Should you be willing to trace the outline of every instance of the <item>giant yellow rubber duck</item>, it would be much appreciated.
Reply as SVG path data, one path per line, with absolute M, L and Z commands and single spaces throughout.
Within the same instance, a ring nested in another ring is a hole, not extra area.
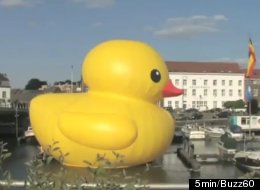
M 85 57 L 82 70 L 83 79 L 89 90 L 85 93 L 49 94 L 41 95 L 33 99 L 30 106 L 30 118 L 32 127 L 38 141 L 45 152 L 55 141 L 60 150 L 51 152 L 52 156 L 58 160 L 61 156 L 60 151 L 64 154 L 68 153 L 64 159 L 63 164 L 68 166 L 83 167 L 89 166 L 94 167 L 98 167 L 97 155 L 101 155 L 111 162 L 109 167 L 128 167 L 146 163 L 152 161 L 163 154 L 172 141 L 175 127 L 174 121 L 169 113 L 158 106 L 158 101 L 163 97 L 163 93 L 167 96 L 176 96 L 182 94 L 182 90 L 174 87 L 170 82 L 166 65 L 156 50 L 149 45 L 140 41 L 126 40 L 109 40 L 97 45 Z M 118 155 L 122 155 L 121 159 L 118 159 Z

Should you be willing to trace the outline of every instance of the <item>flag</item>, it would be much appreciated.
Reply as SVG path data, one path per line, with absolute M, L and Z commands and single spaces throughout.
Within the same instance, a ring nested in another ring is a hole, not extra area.
M 250 80 L 247 80 L 246 87 L 245 98 L 246 102 L 251 102 L 253 98 L 250 84 Z
M 249 38 L 249 46 L 248 44 L 249 52 L 249 56 L 247 68 L 245 76 L 247 78 L 252 78 L 254 70 L 254 69 L 256 62 L 256 57 L 254 48 L 251 38 Z

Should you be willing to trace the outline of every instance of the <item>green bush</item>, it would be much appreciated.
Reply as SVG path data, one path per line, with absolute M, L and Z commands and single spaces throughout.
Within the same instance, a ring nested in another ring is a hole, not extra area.
M 97 154 L 96 162 L 100 163 L 98 168 L 86 167 L 84 175 L 79 175 L 77 176 L 62 164 L 64 160 L 69 153 L 63 154 L 61 150 L 58 146 L 58 142 L 54 141 L 52 145 L 47 148 L 46 152 L 40 156 L 36 154 L 33 159 L 26 163 L 27 169 L 27 175 L 25 184 L 25 188 L 29 190 L 65 190 L 76 189 L 80 190 L 87 189 L 110 190 L 137 190 L 136 184 L 140 185 L 139 189 L 146 189 L 145 185 L 140 179 L 140 174 L 136 174 L 135 176 L 128 176 L 125 169 L 117 169 L 115 174 L 115 170 L 107 169 L 111 166 L 111 162 L 103 155 Z M 48 171 L 48 167 L 52 167 L 52 163 L 55 162 L 54 158 L 50 155 L 54 152 L 60 152 L 59 161 L 61 164 L 59 165 L 58 172 L 52 172 Z M 0 142 L 1 147 L 0 152 L 0 171 L 2 174 L 2 169 L 1 167 L 4 160 L 12 155 L 4 148 L 7 144 Z M 0 190 L 5 189 L 11 189 L 12 181 L 10 172 L 5 171 L 2 177 L 8 184 L 2 187 L 0 185 Z M 123 156 L 113 151 L 113 155 L 121 162 L 123 162 Z M 118 182 L 123 178 L 128 182 L 123 185 Z M 86 164 L 90 165 L 93 164 L 86 161 Z

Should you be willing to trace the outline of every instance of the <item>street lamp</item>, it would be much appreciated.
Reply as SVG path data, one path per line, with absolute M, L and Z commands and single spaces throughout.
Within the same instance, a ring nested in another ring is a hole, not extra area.
M 188 77 L 184 76 L 182 78 L 182 90 L 183 88 L 184 92 L 182 95 L 182 108 L 184 111 L 184 96 L 186 96 L 186 91 L 185 93 L 186 89 L 185 91 L 186 88 L 187 90 L 186 85 L 187 87 L 187 78 Z M 184 90 L 184 88 L 185 85 L 185 88 L 185 89 Z M 185 108 L 186 110 L 186 105 Z M 184 83 L 185 80 L 185 84 Z
M 73 93 L 73 65 L 71 65 L 71 93 Z
M 16 140 L 19 141 L 18 138 L 18 116 L 19 118 L 18 110 L 18 104 L 16 104 L 15 111 L 15 127 L 16 133 L 15 131 L 16 135 Z

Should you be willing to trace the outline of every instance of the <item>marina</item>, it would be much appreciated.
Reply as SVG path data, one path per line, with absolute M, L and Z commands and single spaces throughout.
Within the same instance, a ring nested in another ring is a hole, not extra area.
M 212 120 L 205 118 L 204 120 L 188 121 L 184 123 L 178 123 L 173 141 L 171 145 L 162 157 L 146 165 L 141 165 L 128 168 L 124 170 L 127 174 L 127 180 L 122 176 L 115 180 L 119 182 L 129 182 L 129 178 L 137 175 L 140 181 L 144 181 L 154 187 L 166 189 L 176 189 L 176 185 L 181 189 L 186 189 L 190 179 L 211 179 L 218 178 L 225 179 L 229 178 L 233 179 L 242 177 L 250 172 L 255 171 L 255 168 L 245 166 L 244 160 L 241 156 L 240 152 L 244 150 L 255 150 L 259 149 L 260 145 L 258 140 L 258 136 L 249 137 L 248 132 L 242 133 L 241 139 L 234 138 L 231 134 L 232 132 L 227 120 Z M 28 165 L 26 164 L 40 155 L 41 150 L 30 125 L 28 125 L 24 132 L 19 134 L 19 138 L 16 138 L 16 135 L 3 135 L 0 139 L 7 143 L 7 149 L 11 152 L 11 157 L 5 160 L 2 168 L 6 171 L 10 171 L 13 180 L 19 184 L 23 184 L 26 180 L 28 175 Z M 66 171 L 70 174 L 69 181 L 75 179 L 71 176 L 86 176 L 86 169 L 70 167 L 65 166 Z M 53 161 L 46 165 L 46 171 L 55 174 L 59 173 L 60 169 L 63 168 L 57 161 Z M 110 171 L 113 175 L 123 171 L 120 169 Z M 252 157 L 248 155 L 247 160 Z M 23 189 L 21 187 L 16 189 Z
M 259 27 L 256 23 L 260 3 L 255 0 L 250 4 L 252 10 L 245 12 L 248 2 L 227 1 L 201 2 L 167 1 L 163 3 L 152 1 L 142 4 L 131 1 L 103 0 L 72 0 L 64 1 L 0 0 L 2 24 L 1 36 L 0 105 L 0 190 L 50 189 L 108 189 L 112 190 L 161 189 L 191 189 L 188 182 L 204 182 L 200 187 L 211 187 L 229 179 L 260 178 L 260 69 L 257 63 L 259 43 Z
M 185 137 L 183 143 L 173 143 L 162 157 L 148 165 L 142 165 L 126 169 L 127 176 L 138 176 L 141 181 L 145 181 L 149 184 L 182 184 L 187 185 L 191 178 L 201 179 L 203 178 L 207 179 L 218 178 L 224 179 L 229 178 L 237 178 L 246 174 L 251 171 L 237 166 L 234 159 L 226 160 L 222 160 L 218 144 L 220 139 L 216 138 L 212 138 L 211 140 L 202 139 L 190 140 Z M 4 162 L 3 169 L 10 171 L 13 179 L 20 182 L 26 180 L 28 169 L 26 163 L 35 158 L 35 157 L 39 152 L 39 145 L 32 141 L 25 141 L 18 144 L 15 138 L 12 137 L 8 138 L 2 138 L 7 144 L 7 148 L 13 155 Z M 65 167 L 68 172 L 72 174 L 71 176 L 85 175 L 86 170 L 81 168 Z M 59 173 L 61 165 L 57 162 L 51 162 L 49 166 L 46 166 L 48 172 L 55 173 Z M 237 147 L 242 150 L 243 144 L 239 143 Z M 112 173 L 116 173 L 121 170 L 113 170 Z M 254 147 L 260 146 L 257 141 Z M 120 177 L 119 182 L 125 181 Z

